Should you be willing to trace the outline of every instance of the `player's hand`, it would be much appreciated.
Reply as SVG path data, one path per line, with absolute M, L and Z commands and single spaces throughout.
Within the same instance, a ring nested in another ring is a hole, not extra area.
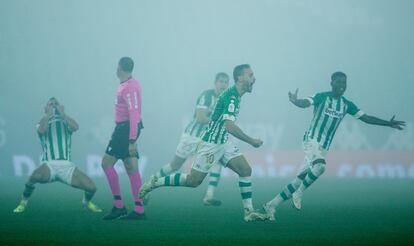
M 50 117 L 51 116 L 53 115 L 53 106 L 52 108 L 51 104 L 47 104 L 45 108 L 45 112 L 46 116 Z
M 296 103 L 298 96 L 297 98 L 298 92 L 298 87 L 295 91 L 295 93 L 291 93 L 290 90 L 288 93 L 289 99 L 292 103 Z
M 400 130 L 404 130 L 402 129 L 405 127 L 406 123 L 404 121 L 400 121 L 394 120 L 395 116 L 396 115 L 394 115 L 389 122 L 390 123 L 390 127 Z
M 136 143 L 129 143 L 129 147 L 128 148 L 130 156 L 137 156 L 138 152 L 137 151 L 137 147 Z
M 253 139 L 253 141 L 251 143 L 252 146 L 256 148 L 260 147 L 263 143 L 263 141 L 259 139 Z
M 56 108 L 57 112 L 62 116 L 64 116 L 64 106 L 62 105 L 57 105 Z

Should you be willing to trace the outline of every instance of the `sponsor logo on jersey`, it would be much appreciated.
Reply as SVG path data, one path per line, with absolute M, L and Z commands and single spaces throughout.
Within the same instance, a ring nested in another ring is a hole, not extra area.
M 340 111 L 337 111 L 333 109 L 327 108 L 326 108 L 324 113 L 327 115 L 328 115 L 334 118 L 343 118 L 344 116 L 344 112 Z

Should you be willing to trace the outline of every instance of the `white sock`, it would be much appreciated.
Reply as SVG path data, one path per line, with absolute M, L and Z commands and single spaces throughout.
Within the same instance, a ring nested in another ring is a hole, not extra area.
M 85 205 L 89 202 L 86 198 L 84 194 L 82 201 L 82 204 Z
M 287 185 L 285 189 L 284 189 L 273 199 L 269 202 L 271 206 L 276 207 L 282 203 L 283 202 L 291 198 L 292 197 L 292 193 L 294 193 L 299 186 L 300 186 L 302 182 L 299 178 L 295 178 L 292 182 Z
M 242 197 L 242 201 L 244 209 L 247 210 L 251 211 L 255 209 L 253 209 L 252 198 L 252 187 L 251 178 L 250 176 L 248 177 L 239 177 L 239 184 L 240 192 Z
M 215 190 L 217 188 L 219 180 L 220 180 L 221 166 L 222 165 L 216 164 L 211 170 L 209 174 L 209 184 L 204 198 L 208 200 L 213 199 Z
M 155 183 L 155 188 L 162 186 L 186 186 L 186 182 L 187 174 L 181 173 L 176 173 L 164 177 L 158 178 L 158 179 Z
M 156 177 L 158 177 L 158 178 L 167 176 L 173 173 L 176 170 L 172 170 L 174 169 L 172 168 L 170 163 L 169 163 L 165 165 L 156 173 Z
M 325 164 L 321 163 L 317 163 L 312 166 L 308 172 L 302 183 L 298 189 L 301 193 L 302 192 L 317 180 L 319 176 L 320 176 L 324 173 L 325 169 Z
M 26 206 L 28 202 L 28 199 L 24 198 L 22 198 L 21 201 L 21 203 L 25 205 Z

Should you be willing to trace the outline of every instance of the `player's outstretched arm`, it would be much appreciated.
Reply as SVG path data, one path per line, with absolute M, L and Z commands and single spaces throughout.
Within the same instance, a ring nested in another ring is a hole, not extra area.
M 374 116 L 372 116 L 364 114 L 364 115 L 359 118 L 362 121 L 368 124 L 384 126 L 386 126 L 400 130 L 404 130 L 403 129 L 406 124 L 404 121 L 402 121 L 394 120 L 395 116 L 395 114 L 389 121 L 380 119 Z
M 259 139 L 256 139 L 252 138 L 243 132 L 234 122 L 230 120 L 226 120 L 225 122 L 225 126 L 228 132 L 235 137 L 251 145 L 256 148 L 260 147 L 263 143 L 263 141 Z
M 309 101 L 310 100 L 302 99 L 298 99 L 297 94 L 298 96 L 298 87 L 295 92 L 295 93 L 288 92 L 289 99 L 292 103 L 298 107 L 302 108 L 306 108 L 312 105 L 311 104 Z

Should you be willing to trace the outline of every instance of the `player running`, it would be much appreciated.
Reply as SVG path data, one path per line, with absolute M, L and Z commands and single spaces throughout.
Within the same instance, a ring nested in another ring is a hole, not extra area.
M 314 106 L 313 118 L 310 127 L 305 133 L 303 141 L 303 147 L 305 154 L 304 163 L 294 180 L 272 200 L 265 204 L 263 206 L 270 220 L 275 220 L 274 216 L 276 207 L 285 201 L 291 198 L 295 207 L 300 210 L 302 206 L 301 204 L 302 200 L 303 192 L 323 174 L 326 164 L 325 157 L 338 127 L 345 115 L 349 114 L 358 119 L 368 124 L 386 126 L 400 130 L 405 126 L 405 122 L 394 120 L 394 116 L 388 121 L 372 116 L 366 114 L 362 111 L 352 102 L 347 99 L 343 96 L 347 86 L 347 76 L 342 72 L 334 72 L 331 77 L 331 83 L 332 91 L 319 93 L 305 99 L 297 99 L 298 89 L 293 93 L 289 92 L 289 100 L 298 107 L 303 108 Z
M 178 144 L 175 155 L 172 161 L 164 166 L 155 174 L 156 178 L 159 178 L 167 176 L 175 172 L 180 169 L 187 159 L 195 154 L 202 135 L 206 129 L 210 121 L 210 117 L 214 107 L 217 98 L 224 90 L 228 88 L 229 82 L 229 77 L 226 73 L 220 72 L 215 76 L 215 88 L 205 91 L 198 97 L 194 114 L 192 121 L 187 126 Z M 214 199 L 214 193 L 220 179 L 222 166 L 220 164 L 216 164 L 210 169 L 209 178 L 209 184 L 203 202 L 206 206 L 221 206 L 221 201 Z
M 19 204 L 13 211 L 15 213 L 21 213 L 25 211 L 28 201 L 32 194 L 35 188 L 35 184 L 40 183 L 50 183 L 55 181 L 59 181 L 75 188 L 84 190 L 83 206 L 92 212 L 102 212 L 102 210 L 94 204 L 91 200 L 96 191 L 95 183 L 71 162 L 71 137 L 72 133 L 78 130 L 78 123 L 64 112 L 64 106 L 59 103 L 56 98 L 51 97 L 48 101 L 45 107 L 45 114 L 37 125 L 37 132 L 40 139 L 43 152 L 42 155 L 41 166 L 34 170 L 26 184 L 23 193 L 22 198 Z
M 142 187 L 140 194 L 141 198 L 154 189 L 163 186 L 173 186 L 196 187 L 200 185 L 213 165 L 217 164 L 219 161 L 239 175 L 239 184 L 244 210 L 244 221 L 265 220 L 267 216 L 253 210 L 252 195 L 251 168 L 247 161 L 237 147 L 228 141 L 228 133 L 256 148 L 260 147 L 263 143 L 262 140 L 253 138 L 245 134 L 235 123 L 237 117 L 239 113 L 241 96 L 247 93 L 251 93 L 255 78 L 251 67 L 247 64 L 235 66 L 233 73 L 235 85 L 229 88 L 220 95 L 218 99 L 211 117 L 211 120 L 205 133 L 203 134 L 202 139 L 198 147 L 196 156 L 189 174 L 178 173 L 160 178 L 154 176 L 147 182 Z

